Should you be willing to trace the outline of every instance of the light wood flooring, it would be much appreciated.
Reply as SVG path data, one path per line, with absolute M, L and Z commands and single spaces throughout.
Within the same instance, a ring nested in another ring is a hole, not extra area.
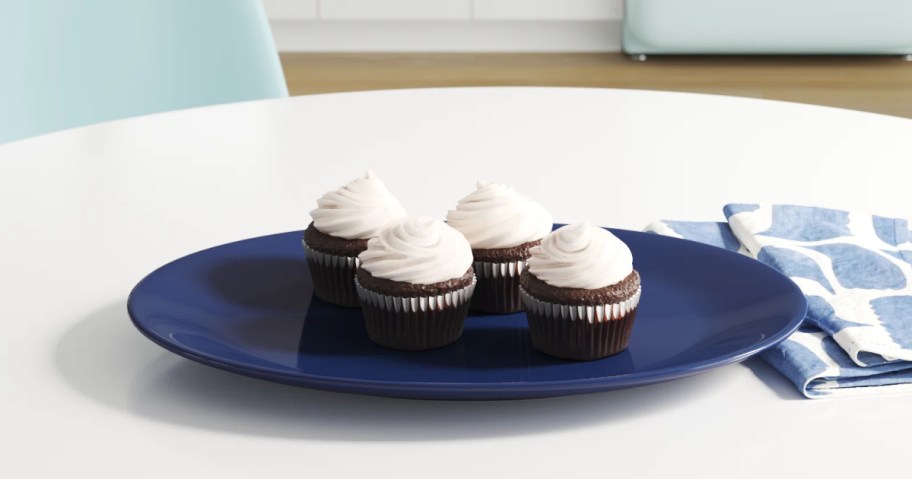
M 293 95 L 332 92 L 423 87 L 532 85 L 628 88 L 696 92 L 772 99 L 840 107 L 912 118 L 912 64 L 897 57 L 653 57 L 645 62 L 635 62 L 618 53 L 585 54 L 579 53 L 506 54 L 488 53 L 282 53 L 281 58 L 290 90 Z

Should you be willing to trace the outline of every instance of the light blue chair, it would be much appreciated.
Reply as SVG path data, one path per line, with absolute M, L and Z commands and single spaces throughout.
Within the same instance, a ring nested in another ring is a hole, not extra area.
M 277 53 L 260 0 L 0 0 L 0 143 L 83 125 L 144 114 L 215 104 L 287 96 L 288 92 Z

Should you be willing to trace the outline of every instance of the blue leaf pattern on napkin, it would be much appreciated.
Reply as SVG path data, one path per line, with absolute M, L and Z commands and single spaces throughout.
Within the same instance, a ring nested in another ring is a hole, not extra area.
M 871 306 L 882 321 L 883 326 L 889 333 L 895 342 L 904 347 L 912 349 L 912 296 L 887 296 L 870 301 Z
M 891 246 L 897 246 L 902 243 L 897 237 L 896 233 L 897 229 L 896 220 L 874 215 L 872 218 L 875 232 L 880 239 Z
M 830 304 L 824 299 L 818 296 L 806 296 L 808 304 L 808 310 L 807 319 L 811 321 L 819 327 L 825 328 L 829 325 L 828 330 L 832 333 L 848 327 L 862 327 L 867 326 L 864 324 L 845 320 L 836 316 L 835 312 Z
M 757 210 L 760 206 L 756 204 L 729 204 L 724 207 L 724 213 L 728 216 L 744 212 L 749 212 Z
M 792 277 L 798 277 L 810 279 L 818 282 L 831 293 L 835 294 L 835 291 L 827 279 L 818 263 L 808 256 L 798 252 L 787 249 L 769 246 L 762 249 L 758 255 L 757 259 L 766 264 L 774 267 L 787 276 Z
M 804 395 L 809 398 L 912 392 L 912 237 L 907 220 L 809 206 L 730 204 L 723 209 L 728 222 L 711 223 L 678 221 L 653 223 L 645 230 L 685 238 L 748 254 L 777 269 L 794 280 L 807 295 L 809 309 L 806 323 L 785 341 L 761 354 L 761 358 L 789 378 Z
M 772 226 L 767 230 L 758 234 L 786 239 L 805 241 L 817 241 L 850 235 L 851 233 L 848 227 L 849 217 L 847 212 L 815 207 L 784 205 L 772 205 Z
M 829 244 L 831 245 L 810 246 L 809 248 L 820 252 L 831 258 L 833 271 L 842 287 L 847 288 L 880 289 L 903 289 L 907 285 L 905 276 L 902 270 L 877 252 L 849 244 Z

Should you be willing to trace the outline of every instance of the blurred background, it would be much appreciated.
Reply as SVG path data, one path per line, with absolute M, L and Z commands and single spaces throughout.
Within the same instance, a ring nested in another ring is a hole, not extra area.
M 465 86 L 569 86 L 681 91 L 752 97 L 831 106 L 912 118 L 912 0 L 189 0 L 0 0 L 0 143 L 79 126 L 145 114 L 222 103 L 320 93 L 384 89 Z
M 904 54 L 912 52 L 912 1 L 896 0 L 627 0 L 627 47 L 652 52 L 644 62 L 632 61 L 624 51 L 624 0 L 263 0 L 292 95 L 343 91 L 419 87 L 501 85 L 570 86 L 652 89 L 735 95 L 826 105 L 912 118 L 912 63 L 905 62 Z

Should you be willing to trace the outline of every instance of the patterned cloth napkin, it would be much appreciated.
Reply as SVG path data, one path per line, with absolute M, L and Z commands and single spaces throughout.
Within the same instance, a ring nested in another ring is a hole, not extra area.
M 807 297 L 809 309 L 802 327 L 781 344 L 764 352 L 761 357 L 793 382 L 805 396 L 811 398 L 858 395 L 875 395 L 912 392 L 912 236 L 907 220 L 807 206 L 730 204 L 723 209 L 728 222 L 659 221 L 648 226 L 646 231 L 702 242 L 748 255 L 780 271 L 794 281 Z

